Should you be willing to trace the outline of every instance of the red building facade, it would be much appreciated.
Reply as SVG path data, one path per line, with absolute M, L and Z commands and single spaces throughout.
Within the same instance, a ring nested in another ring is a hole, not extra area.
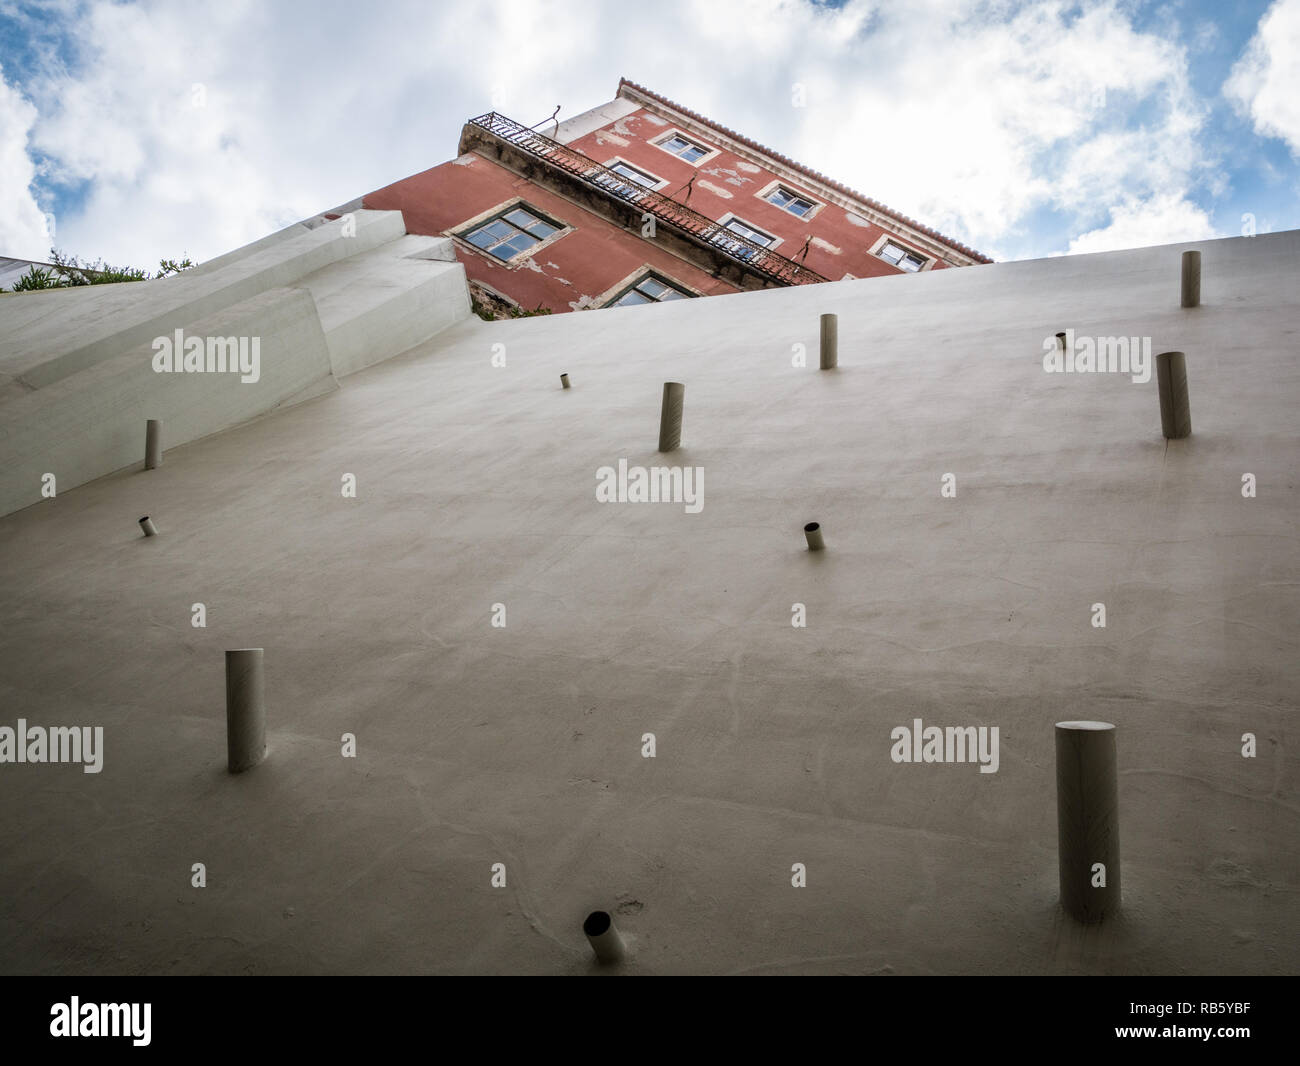
M 457 159 L 364 196 L 364 208 L 402 210 L 408 232 L 451 237 L 477 296 L 527 310 L 571 311 L 703 296 L 760 288 L 941 269 L 990 262 L 986 256 L 624 79 L 613 101 L 569 120 L 534 130 L 494 113 L 470 120 L 463 129 Z

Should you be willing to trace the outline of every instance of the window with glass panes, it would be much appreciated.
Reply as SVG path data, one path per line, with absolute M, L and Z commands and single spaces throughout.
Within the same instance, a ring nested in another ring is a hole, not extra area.
M 518 205 L 494 219 L 475 228 L 464 235 L 464 240 L 502 260 L 508 260 L 536 245 L 560 230 L 560 226 Z
M 620 161 L 610 165 L 609 169 L 620 175 L 629 179 L 646 188 L 652 188 L 658 184 L 658 179 L 649 174 Z
M 926 258 L 914 253 L 891 241 L 886 241 L 876 255 L 905 271 L 912 272 L 919 271 L 927 262 Z
M 723 231 L 715 233 L 711 240 L 737 258 L 748 260 L 758 254 L 754 248 L 729 239 L 728 233 L 744 238 L 763 247 L 770 247 L 778 240 L 773 236 L 756 229 L 740 220 L 733 218 L 724 224 Z
M 678 134 L 674 134 L 665 140 L 658 142 L 658 146 L 683 159 L 689 163 L 693 163 L 707 155 L 709 150 L 701 145 L 687 139 Z
M 628 164 L 619 161 L 609 165 L 607 169 L 622 178 L 627 178 L 628 182 L 622 182 L 608 174 L 600 173 L 594 180 L 610 191 L 625 198 L 636 199 L 644 189 L 652 189 L 659 184 L 659 179 Z
M 733 218 L 726 223 L 724 228 L 764 247 L 768 247 L 777 241 L 775 237 L 754 228 L 737 219 Z
M 766 198 L 768 202 L 799 217 L 804 217 L 811 213 L 816 205 L 811 201 L 782 186 L 777 186 Z
M 621 295 L 606 305 L 610 307 L 623 306 L 630 306 L 655 302 L 661 302 L 689 298 L 691 294 L 652 274 L 647 274 Z

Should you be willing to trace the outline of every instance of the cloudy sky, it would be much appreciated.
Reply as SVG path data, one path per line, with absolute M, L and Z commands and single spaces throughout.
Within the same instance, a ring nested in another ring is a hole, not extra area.
M 49 249 L 152 268 L 161 256 L 205 259 L 453 156 L 464 119 L 494 109 L 532 126 L 560 106 L 562 119 L 609 100 L 623 75 L 1002 260 L 1225 236 L 1300 228 L 1300 0 L 1088 0 L 1078 3 L 1001 0 L 657 0 L 639 5 L 595 0 L 233 0 L 28 0 L 0 0 L 0 255 L 46 260 Z

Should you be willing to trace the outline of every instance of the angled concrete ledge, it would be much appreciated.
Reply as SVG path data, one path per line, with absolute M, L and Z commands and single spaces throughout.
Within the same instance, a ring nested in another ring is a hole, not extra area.
M 123 446 L 132 420 L 167 421 L 170 448 L 337 387 L 337 379 L 412 349 L 471 313 L 465 274 L 446 239 L 405 235 L 400 212 L 357 211 L 355 237 L 341 237 L 338 223 L 293 227 L 224 257 L 219 266 L 162 280 L 18 295 L 0 301 L 0 331 L 8 329 L 0 369 L 28 368 L 19 375 L 0 373 L 0 437 L 9 452 L 0 474 L 0 514 L 39 501 L 41 473 L 55 472 L 62 491 L 131 464 Z M 178 329 L 186 337 L 259 337 L 263 379 L 247 384 L 232 375 L 154 373 L 151 363 L 155 338 L 174 338 Z M 161 437 L 152 426 L 146 445 L 146 469 L 162 463 Z
M 5 461 L 0 464 L 0 511 L 6 513 L 39 501 L 42 473 L 55 472 L 61 493 L 110 472 L 140 463 L 140 426 L 151 418 L 166 424 L 171 449 L 270 411 L 313 385 L 336 389 L 328 346 L 310 294 L 302 289 L 277 288 L 184 326 L 185 336 L 259 337 L 259 381 L 247 384 L 234 372 L 155 372 L 153 347 L 148 343 L 44 388 L 0 398 L 0 443 Z
M 470 314 L 470 302 L 464 267 L 454 260 L 450 240 L 417 236 L 404 237 L 310 274 L 299 283 L 314 298 L 325 334 L 334 375 L 340 378 L 405 352 Z M 440 257 L 451 254 L 452 262 Z
M 197 319 L 242 302 L 272 288 L 288 286 L 325 267 L 406 235 L 400 212 L 357 212 L 355 236 L 344 237 L 338 223 L 312 231 L 290 227 L 293 236 L 267 243 L 246 254 L 233 253 L 222 267 L 192 275 L 188 272 L 165 279 L 26 294 L 0 301 L 0 332 L 7 336 L 0 371 L 37 390 L 152 340 Z

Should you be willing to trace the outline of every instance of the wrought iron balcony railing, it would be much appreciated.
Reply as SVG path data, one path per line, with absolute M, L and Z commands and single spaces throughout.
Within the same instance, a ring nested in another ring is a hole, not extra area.
M 746 269 L 787 286 L 827 281 L 820 274 L 726 228 L 716 221 L 667 196 L 639 185 L 578 151 L 538 133 L 493 111 L 469 120 L 469 124 L 487 132 L 532 157 L 576 177 L 586 184 L 633 205 L 741 263 Z

